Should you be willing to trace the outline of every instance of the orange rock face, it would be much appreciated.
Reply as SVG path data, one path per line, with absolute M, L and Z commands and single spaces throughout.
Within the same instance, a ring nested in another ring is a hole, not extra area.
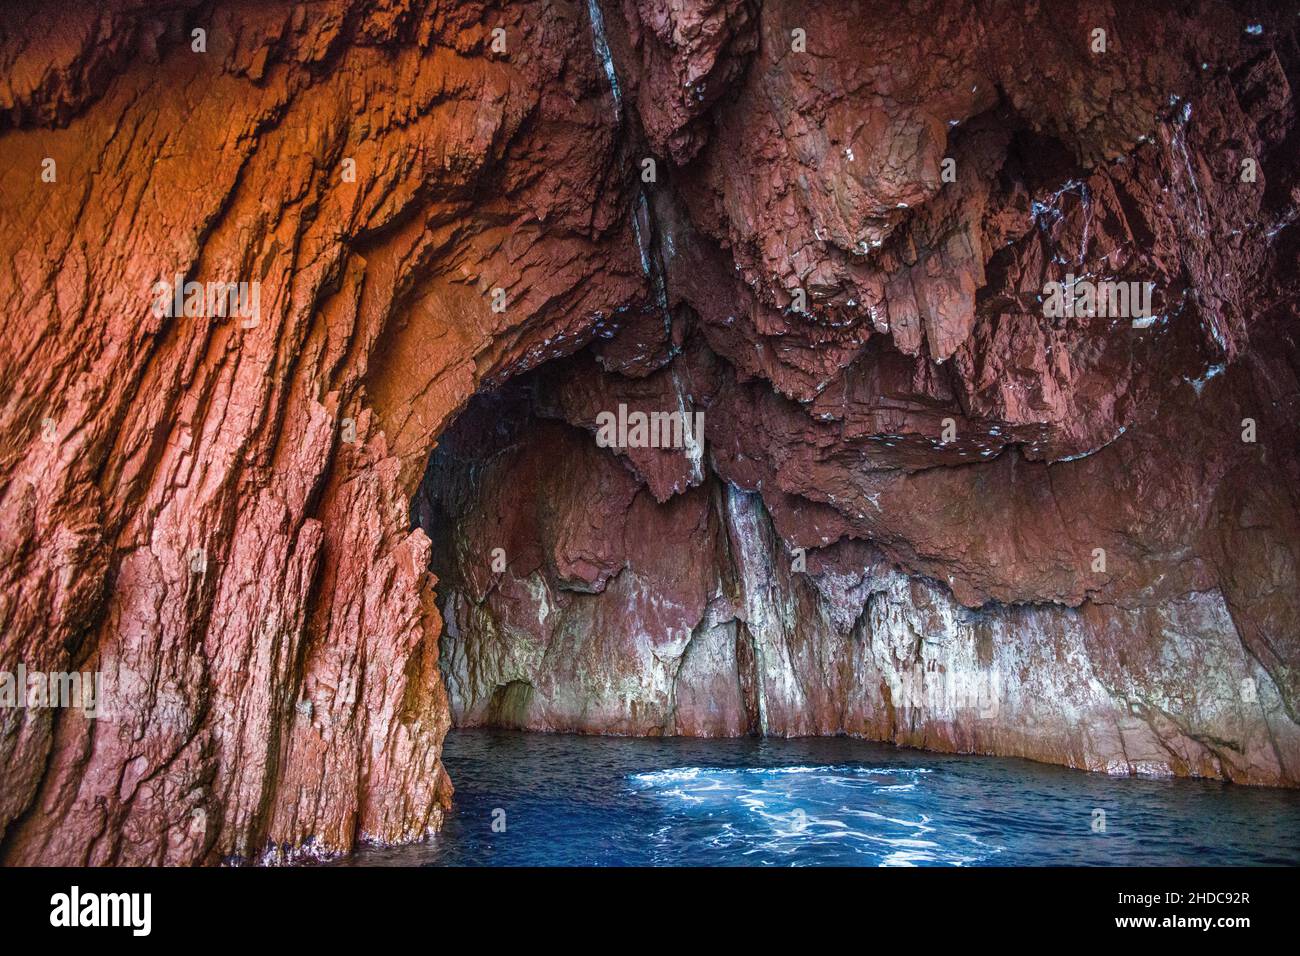
M 6 326 L 0 345 L 0 672 L 97 672 L 104 682 L 99 709 L 0 706 L 0 861 L 80 864 L 276 862 L 419 838 L 437 828 L 453 791 L 439 754 L 451 720 L 592 733 L 850 733 L 941 749 L 1018 755 L 1111 772 L 1167 772 L 1288 786 L 1300 784 L 1300 506 L 1296 83 L 1300 56 L 1294 15 L 1254 20 L 1224 4 L 797 3 L 779 0 L 156 4 L 122 1 L 11 10 L 0 38 L 0 255 Z M 602 447 L 599 426 L 618 409 L 704 414 L 703 442 Z M 1151 289 L 1149 315 L 1052 311 L 1050 289 L 1081 282 Z

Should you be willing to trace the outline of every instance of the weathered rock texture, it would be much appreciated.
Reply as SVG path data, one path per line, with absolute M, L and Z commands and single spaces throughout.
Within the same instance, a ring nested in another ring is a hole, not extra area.
M 1259 784 L 1300 784 L 1300 506 L 1296 84 L 1300 65 L 1295 11 L 1248 3 L 797 3 L 780 0 L 199 3 L 12 4 L 0 28 L 0 280 L 6 319 L 0 368 L 0 669 L 103 671 L 109 713 L 0 709 L 0 860 L 9 863 L 182 863 L 287 859 L 421 837 L 438 826 L 452 789 L 439 754 L 450 721 L 622 733 L 852 733 L 942 749 L 1021 755 L 1088 768 L 1206 775 Z M 1155 284 L 1155 320 L 1044 317 L 1041 289 L 1066 274 Z M 705 412 L 704 447 L 598 449 L 596 416 L 618 406 Z M 156 282 L 260 282 L 258 319 L 155 315 Z

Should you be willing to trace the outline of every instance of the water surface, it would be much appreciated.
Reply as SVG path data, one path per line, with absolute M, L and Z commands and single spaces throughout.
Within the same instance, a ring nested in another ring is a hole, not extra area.
M 938 755 L 845 738 L 704 740 L 611 738 L 462 730 L 449 733 L 444 758 L 457 790 L 444 830 L 426 844 L 390 849 L 366 848 L 344 862 L 356 865 L 866 865 L 1271 865 L 1300 863 L 1300 793 L 1190 780 L 1114 778 L 1014 759 Z

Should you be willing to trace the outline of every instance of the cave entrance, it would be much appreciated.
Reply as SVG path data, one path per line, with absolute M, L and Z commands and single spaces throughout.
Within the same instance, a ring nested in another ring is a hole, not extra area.
M 770 564 L 781 548 L 759 498 L 718 480 L 687 432 L 677 441 L 603 445 L 600 433 L 607 412 L 635 422 L 637 413 L 702 415 L 716 373 L 714 357 L 701 345 L 661 341 L 658 362 L 648 361 L 648 346 L 621 353 L 623 333 L 476 395 L 440 438 L 412 504 L 412 519 L 433 541 L 431 563 L 442 624 L 440 659 L 454 726 L 633 735 L 741 736 L 763 732 L 763 708 L 755 671 L 760 655 L 747 622 L 744 562 L 762 564 L 761 577 L 772 580 Z

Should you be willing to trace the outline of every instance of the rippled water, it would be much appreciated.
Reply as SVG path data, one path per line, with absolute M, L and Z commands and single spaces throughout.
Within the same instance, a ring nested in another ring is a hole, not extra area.
M 427 844 L 393 849 L 364 849 L 346 862 L 353 864 L 418 865 L 1224 865 L 1300 863 L 1300 792 L 1235 787 L 1202 781 L 1112 778 L 1012 759 L 942 756 L 843 738 L 784 740 L 631 739 L 456 730 L 448 736 L 445 760 L 458 790 L 445 829 Z M 1098 809 L 1105 812 L 1105 832 L 1094 830 Z

